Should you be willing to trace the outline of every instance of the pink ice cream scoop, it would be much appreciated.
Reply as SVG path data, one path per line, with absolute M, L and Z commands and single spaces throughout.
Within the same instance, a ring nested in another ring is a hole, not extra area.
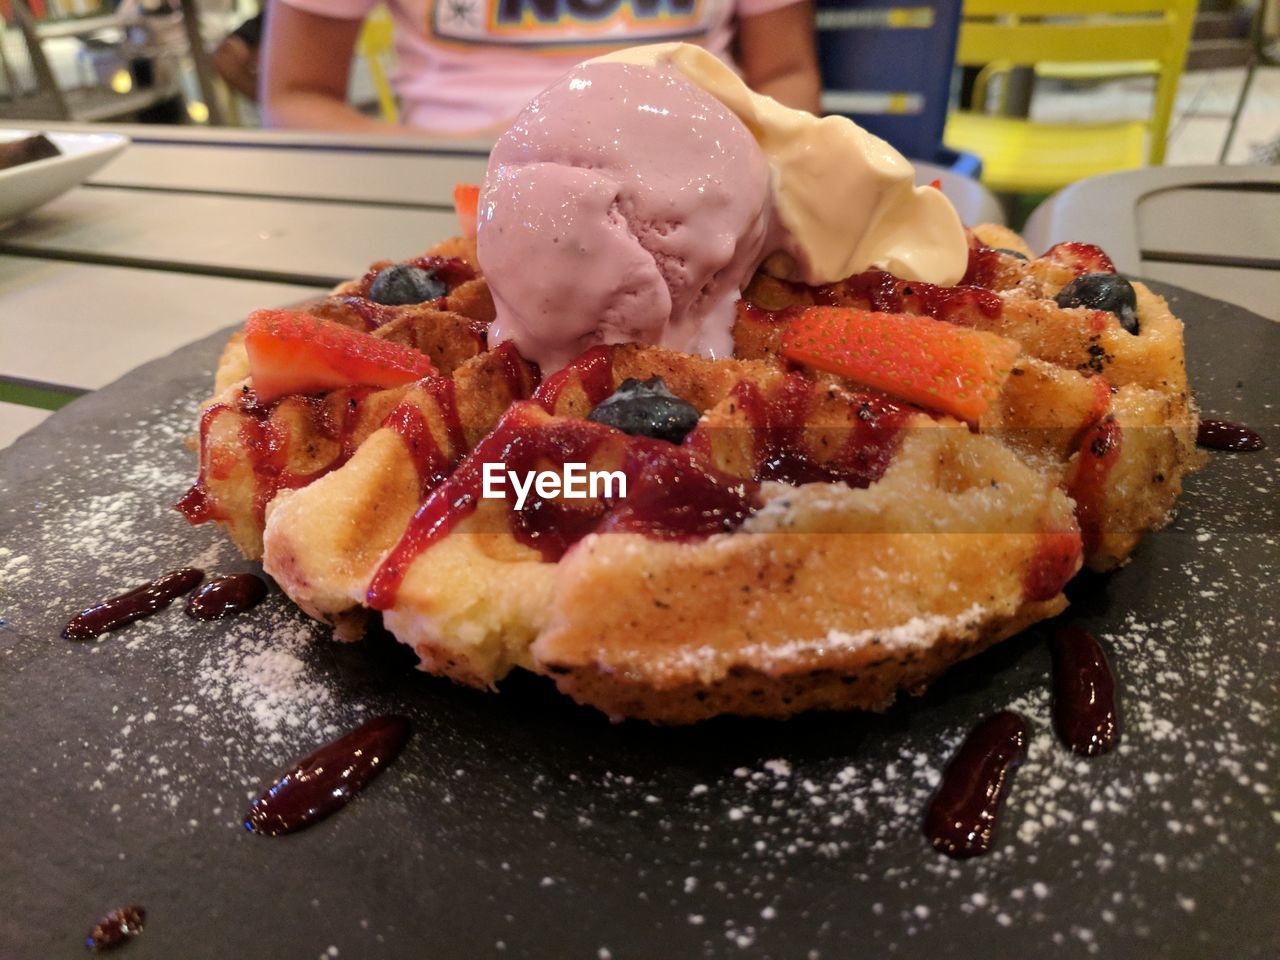
M 737 116 L 674 67 L 592 62 L 581 65 L 532 101 L 493 148 L 479 204 L 478 257 L 494 297 L 498 316 L 489 329 L 490 346 L 511 339 L 524 356 L 541 364 L 544 374 L 558 369 L 587 348 L 598 343 L 639 342 L 710 356 L 730 356 L 736 299 L 766 252 L 772 209 L 769 164 L 754 138 Z

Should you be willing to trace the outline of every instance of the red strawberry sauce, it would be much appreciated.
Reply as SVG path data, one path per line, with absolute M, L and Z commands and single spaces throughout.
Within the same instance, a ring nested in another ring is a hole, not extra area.
M 1100 543 L 1103 532 L 1101 518 L 1108 477 L 1120 455 L 1123 439 L 1122 428 L 1113 416 L 1107 415 L 1084 434 L 1074 472 L 1068 484 L 1067 493 L 1077 502 L 1076 515 L 1080 526 L 1086 552 L 1096 549 Z
M 576 382 L 585 395 L 590 407 L 596 406 L 615 390 L 613 367 L 613 348 L 606 345 L 598 345 L 587 350 L 567 365 L 546 379 L 534 394 L 534 398 L 548 413 L 554 413 L 565 390 Z
M 213 404 L 203 411 L 200 423 L 200 445 L 203 455 L 198 480 L 174 506 L 194 525 L 221 518 L 207 495 L 208 479 L 227 479 L 236 462 L 233 457 L 219 458 L 216 448 L 209 443 L 209 435 L 215 420 L 224 415 L 239 415 L 239 435 L 255 478 L 254 509 L 261 519 L 267 505 L 279 490 L 300 488 L 344 464 L 356 450 L 355 433 L 361 405 L 374 387 L 353 387 L 327 397 L 295 396 L 288 399 L 301 405 L 301 415 L 310 419 L 316 432 L 337 445 L 331 458 L 305 474 L 287 471 L 290 432 L 281 419 L 271 415 L 278 409 L 278 404 L 260 405 L 251 391 L 246 390 L 236 402 Z
M 444 481 L 467 444 L 457 407 L 454 380 L 448 377 L 436 377 L 421 382 L 420 386 L 434 402 L 447 434 L 448 449 L 441 449 L 422 411 L 413 400 L 407 399 L 401 403 L 387 416 L 382 425 L 397 433 L 404 442 L 419 477 L 420 497 Z
M 543 416 L 575 378 L 594 405 L 612 390 L 611 349 L 593 347 L 571 366 L 548 379 L 530 402 L 517 403 L 442 484 L 429 495 L 370 583 L 367 602 L 376 610 L 393 606 L 401 582 L 414 560 L 480 507 L 486 462 L 519 474 L 572 462 L 622 472 L 627 479 L 627 498 L 543 499 L 531 491 L 524 507 L 515 511 L 508 483 L 505 531 L 552 563 L 583 537 L 594 532 L 631 532 L 662 539 L 692 540 L 735 529 L 758 507 L 759 482 L 770 479 L 793 483 L 840 482 L 863 488 L 883 475 L 912 409 L 872 395 L 856 395 L 857 422 L 834 451 L 819 464 L 807 453 L 816 440 L 805 429 L 816 394 L 825 389 L 796 374 L 768 393 L 746 382 L 734 390 L 754 437 L 752 476 L 732 476 L 713 466 L 711 428 L 700 426 L 679 446 L 643 437 L 631 437 L 591 421 Z
M 856 488 L 867 487 L 882 476 L 897 448 L 902 425 L 915 411 L 908 407 L 871 394 L 857 395 L 857 420 L 828 458 L 820 463 L 808 451 L 805 433 L 815 396 L 815 384 L 800 374 L 791 374 L 769 399 L 753 383 L 743 381 L 731 392 L 751 424 L 756 464 L 755 479 L 800 484 L 818 482 L 840 482 Z

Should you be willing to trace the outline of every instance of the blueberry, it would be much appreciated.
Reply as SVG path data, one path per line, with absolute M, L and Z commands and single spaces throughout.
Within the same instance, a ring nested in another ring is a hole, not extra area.
M 437 299 L 446 295 L 448 291 L 446 284 L 429 271 L 411 264 L 398 264 L 383 269 L 374 277 L 369 290 L 369 299 L 384 305 L 402 305 L 415 304 Z
M 1055 298 L 1058 305 L 1066 308 L 1083 306 L 1088 308 L 1112 312 L 1126 331 L 1135 335 L 1139 333 L 1139 324 L 1136 311 L 1137 307 L 1135 291 L 1128 279 L 1115 274 L 1095 273 L 1079 276 L 1061 289 Z
M 612 394 L 592 410 L 587 419 L 619 430 L 633 436 L 645 436 L 678 444 L 691 432 L 701 416 L 695 407 L 671 393 L 662 379 L 656 376 L 644 382 L 634 379 L 626 379 Z
M 995 248 L 995 252 L 1011 256 L 1024 261 L 1029 260 L 1026 255 L 1019 251 L 1007 248 Z

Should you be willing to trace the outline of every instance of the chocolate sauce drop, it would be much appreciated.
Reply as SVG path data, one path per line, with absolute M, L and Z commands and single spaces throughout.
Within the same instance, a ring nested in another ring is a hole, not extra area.
M 1215 419 L 1201 419 L 1197 435 L 1197 445 L 1212 449 L 1242 452 L 1249 452 L 1263 449 L 1266 445 L 1261 436 L 1249 428 L 1239 423 Z
M 143 617 L 150 615 L 166 607 L 177 597 L 194 589 L 204 577 L 203 571 L 195 568 L 183 568 L 141 585 L 128 592 L 100 602 L 76 615 L 67 624 L 62 634 L 63 638 L 80 640 L 95 638 L 103 633 L 115 630 Z
M 1054 683 L 1053 715 L 1055 727 L 1061 739 L 1073 752 L 1087 756 L 1096 756 L 1110 751 L 1120 739 L 1114 678 L 1102 648 L 1092 635 L 1076 627 L 1062 627 L 1055 632 L 1051 641 Z
M 267 584 L 260 578 L 247 572 L 219 577 L 201 586 L 187 601 L 185 613 L 198 620 L 213 620 L 243 612 L 257 605 L 266 597 L 268 591 Z
M 244 824 L 249 831 L 276 836 L 301 830 L 327 817 L 343 807 L 399 754 L 411 734 L 408 718 L 395 715 L 386 715 L 372 719 L 289 766 L 271 786 L 255 799 L 246 814 Z
M 1020 716 L 1008 711 L 1001 711 L 987 718 L 974 728 L 949 762 L 941 783 L 930 804 L 924 820 L 924 832 L 936 849 L 956 859 L 963 859 L 986 853 L 990 848 L 1013 772 L 1025 757 L 1028 732 L 1026 721 Z
M 141 932 L 145 919 L 145 910 L 139 906 L 128 906 L 113 910 L 100 918 L 85 940 L 86 947 L 95 951 L 103 951 L 117 948 L 135 937 Z

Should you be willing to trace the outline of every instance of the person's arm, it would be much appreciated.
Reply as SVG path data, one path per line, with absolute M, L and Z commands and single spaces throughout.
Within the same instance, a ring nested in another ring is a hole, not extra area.
M 745 81 L 755 91 L 773 97 L 785 105 L 820 114 L 821 84 L 817 62 L 813 4 L 811 0 L 802 0 L 765 13 L 741 18 L 738 25 L 737 44 L 737 59 Z
M 233 32 L 223 39 L 211 54 L 211 61 L 214 69 L 232 89 L 248 99 L 256 101 L 258 97 L 258 81 L 257 54 L 245 41 L 242 37 Z
M 348 80 L 355 46 L 362 24 L 362 20 L 325 17 L 300 10 L 284 2 L 274 2 L 268 21 L 262 51 L 261 78 L 259 92 L 266 125 L 271 127 L 404 135 L 404 129 L 363 115 L 347 103 Z

